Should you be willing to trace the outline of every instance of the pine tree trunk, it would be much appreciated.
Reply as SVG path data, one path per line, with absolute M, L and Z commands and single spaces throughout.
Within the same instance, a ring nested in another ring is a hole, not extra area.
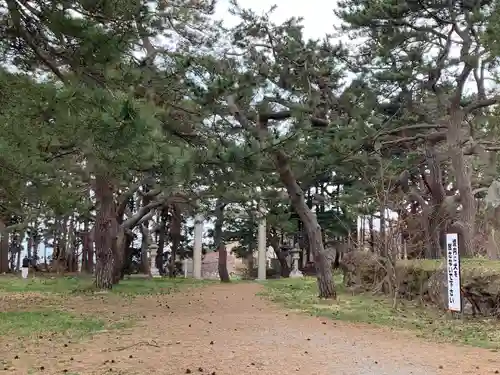
M 216 201 L 215 214 L 216 219 L 214 226 L 214 243 L 218 252 L 218 269 L 219 277 L 221 282 L 230 282 L 229 273 L 227 267 L 227 253 L 224 241 L 223 234 L 224 210 L 226 205 L 221 198 Z
M 161 216 L 159 232 L 158 239 L 158 247 L 157 254 L 156 265 L 159 271 L 160 275 L 164 276 L 166 272 L 165 273 L 164 260 L 164 252 L 166 235 L 166 231 L 168 216 L 168 208 L 163 208 L 161 212 Z
M 290 272 L 290 268 L 289 266 L 286 258 L 281 250 L 276 251 L 278 252 L 275 251 L 277 258 L 280 264 L 280 276 L 285 278 L 289 277 Z
M 460 254 L 466 256 L 473 256 L 475 248 L 474 243 L 476 212 L 476 204 L 473 192 L 471 179 L 472 169 L 464 154 L 462 146 L 463 141 L 462 126 L 464 115 L 460 109 L 452 107 L 451 111 L 450 122 L 448 123 L 447 140 L 449 148 L 451 162 L 456 180 L 456 184 L 460 195 L 460 201 L 462 208 L 460 212 L 460 221 L 456 224 L 460 229 L 461 239 Z
M 230 282 L 230 278 L 229 273 L 227 267 L 227 251 L 224 243 L 222 242 L 221 241 L 218 247 L 218 269 L 220 280 L 221 282 L 228 283 Z
M 31 229 L 29 233 L 28 232 L 27 247 L 27 256 L 30 261 L 31 265 L 32 263 L 32 258 L 33 240 L 33 235 L 31 231 Z
M 140 229 L 142 238 L 141 241 L 141 272 L 146 275 L 151 275 L 151 270 L 150 263 L 148 255 L 149 249 L 151 243 L 150 234 L 147 224 L 141 224 Z
M 176 263 L 176 259 L 181 239 L 181 233 L 182 219 L 179 207 L 174 204 L 171 209 L 172 216 L 171 221 L 170 236 L 172 241 L 171 252 L 169 262 L 169 278 L 175 278 Z
M 95 282 L 97 288 L 102 289 L 111 289 L 115 279 L 115 254 L 113 250 L 113 242 L 117 234 L 116 210 L 113 195 L 113 187 L 111 182 L 107 176 L 102 174 L 97 174 L 95 181 L 95 193 L 97 205 L 97 210 L 95 226 L 95 247 L 96 259 Z
M 113 255 L 111 249 L 108 251 L 98 251 L 97 256 L 95 276 L 95 284 L 97 288 L 105 290 L 108 289 L 112 289 L 113 283 L 114 268 L 114 264 Z
M 290 272 L 290 268 L 288 264 L 287 260 L 283 253 L 283 252 L 280 248 L 280 239 L 275 228 L 270 228 L 268 235 L 268 242 L 273 248 L 277 258 L 280 264 L 280 277 L 289 277 Z
M 84 229 L 82 235 L 82 262 L 81 271 L 85 273 L 91 273 L 91 270 L 89 266 L 89 260 L 90 252 L 89 248 L 90 242 L 91 241 L 90 236 L 89 225 L 88 220 L 84 220 Z
M 376 252 L 375 244 L 375 240 L 373 224 L 373 217 L 371 214 L 368 219 L 369 229 L 370 240 L 369 242 L 371 251 L 374 253 Z
M 320 298 L 336 298 L 336 290 L 334 282 L 332 264 L 326 251 L 325 251 L 322 239 L 322 231 L 317 219 L 305 202 L 304 192 L 298 184 L 289 164 L 287 156 L 281 150 L 275 150 L 275 163 L 282 182 L 286 188 L 292 204 L 295 210 L 299 216 L 305 228 L 313 255 L 315 264 L 319 294 Z
M 122 279 L 124 274 L 125 256 L 125 249 L 127 242 L 126 238 L 126 234 L 124 228 L 120 226 L 115 219 L 116 229 L 116 234 L 112 240 L 112 249 L 114 256 L 114 275 L 113 280 L 115 285 Z
M 95 268 L 94 261 L 94 253 L 95 255 L 94 248 L 94 228 L 93 228 L 89 230 L 88 239 L 88 246 L 87 253 L 88 267 L 88 271 L 89 273 L 93 273 Z
M 0 234 L 0 273 L 7 273 L 9 270 L 9 233 L 7 232 L 3 232 L 1 233 Z M 0 230 L 4 229 L 6 226 L 4 222 L 0 219 Z

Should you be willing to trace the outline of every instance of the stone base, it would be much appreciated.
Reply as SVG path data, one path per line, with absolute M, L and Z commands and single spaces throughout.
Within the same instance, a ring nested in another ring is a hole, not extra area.
M 299 270 L 292 270 L 289 275 L 290 278 L 302 278 L 304 277 L 303 273 Z
M 161 276 L 158 269 L 155 267 L 156 268 L 151 268 L 151 276 L 154 278 L 161 278 Z

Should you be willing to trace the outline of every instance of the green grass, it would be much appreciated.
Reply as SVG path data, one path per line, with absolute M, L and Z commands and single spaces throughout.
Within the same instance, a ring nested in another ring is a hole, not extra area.
M 322 301 L 317 298 L 317 290 L 315 278 L 305 278 L 303 279 L 286 279 L 267 281 L 265 285 L 266 289 L 262 294 L 274 301 L 283 304 L 285 307 L 318 316 L 334 319 L 414 330 L 417 336 L 423 337 L 439 341 L 448 341 L 461 343 L 469 345 L 494 349 L 500 349 L 500 325 L 497 321 L 488 319 L 476 320 L 462 320 L 453 318 L 447 314 L 431 308 L 423 308 L 407 301 L 400 301 L 397 309 L 392 309 L 392 301 L 385 298 L 368 294 L 353 295 L 345 291 L 339 282 L 338 301 Z
M 10 276 L 0 276 L 0 292 L 15 292 L 19 293 L 26 292 L 53 293 L 59 294 L 74 293 L 88 293 L 96 291 L 93 285 L 93 279 L 90 277 L 78 276 L 80 277 L 39 277 L 26 279 Z M 199 280 L 179 278 L 173 279 L 163 278 L 161 279 L 136 279 L 122 280 L 119 284 L 114 286 L 110 293 L 118 294 L 133 295 L 156 294 L 166 294 L 180 290 L 180 288 L 188 286 L 200 286 L 212 282 L 207 280 Z
M 473 258 L 461 258 L 461 265 L 462 269 L 466 270 L 477 269 L 479 268 L 487 270 L 496 271 L 500 271 L 500 261 L 494 261 L 478 257 Z M 445 263 L 445 258 L 433 260 L 431 259 L 403 260 L 398 261 L 398 266 L 411 266 L 415 268 L 419 268 L 428 271 L 432 271 L 438 268 Z
M 61 311 L 22 311 L 18 312 L 0 312 L 0 336 L 6 335 L 15 336 L 25 336 L 49 334 L 62 334 L 74 337 L 87 335 L 105 328 L 105 323 L 101 320 L 90 317 L 80 317 Z
M 58 306 L 61 300 L 60 296 L 67 296 L 71 294 L 90 294 L 98 291 L 93 287 L 93 279 L 89 277 L 38 277 L 25 280 L 21 278 L 12 276 L 0 276 L 0 294 L 16 294 L 21 296 L 25 294 L 29 304 L 30 293 L 40 293 L 48 296 L 49 306 L 25 306 L 29 310 L 0 312 L 0 336 L 23 336 L 51 334 L 62 334 L 73 337 L 82 337 L 91 333 L 105 329 L 119 330 L 130 327 L 134 322 L 130 319 L 105 322 L 90 315 L 77 316 L 65 311 L 63 306 Z M 116 295 L 122 298 L 128 298 L 140 295 L 155 294 L 167 294 L 175 292 L 185 287 L 202 286 L 213 281 L 178 278 L 174 279 L 135 279 L 123 280 L 110 291 L 109 295 Z M 51 295 L 59 297 L 54 299 L 55 303 L 51 303 Z

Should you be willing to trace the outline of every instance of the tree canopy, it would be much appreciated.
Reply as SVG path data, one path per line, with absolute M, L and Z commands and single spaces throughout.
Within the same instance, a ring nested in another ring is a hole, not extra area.
M 0 223 L 3 229 L 0 271 L 8 271 L 12 240 L 28 236 L 35 245 L 43 239 L 52 246 L 59 263 L 71 269 L 81 257 L 82 267 L 92 271 L 94 260 L 97 286 L 107 288 L 120 280 L 136 240 L 142 237 L 141 255 L 146 258 L 148 243 L 159 242 L 159 263 L 163 264 L 163 253 L 188 254 L 186 219 L 200 211 L 220 224 L 213 234 L 215 247 L 223 238 L 240 241 L 238 255 L 245 256 L 255 249 L 256 223 L 263 211 L 267 219 L 268 239 L 278 254 L 283 244 L 293 241 L 312 253 L 322 297 L 335 296 L 327 243 L 341 240 L 363 249 L 366 232 L 357 225 L 359 216 L 380 219 L 380 243 L 370 247 L 385 256 L 400 256 L 403 243 L 411 256 L 442 257 L 444 233 L 454 231 L 460 233 L 462 254 L 472 256 L 477 251 L 496 259 L 500 253 L 494 234 L 499 224 L 493 186 L 499 167 L 498 95 L 499 9 L 496 1 L 343 0 L 339 4 L 337 34 L 350 37 L 344 46 L 329 34 L 318 40 L 305 39 L 300 16 L 276 24 L 272 18 L 273 6 L 262 16 L 231 2 L 231 12 L 240 21 L 232 28 L 214 18 L 215 1 L 185 0 L 170 2 L 120 0 L 104 2 L 7 0 L 0 2 L 0 57 Z M 396 221 L 387 216 L 388 211 L 398 215 Z

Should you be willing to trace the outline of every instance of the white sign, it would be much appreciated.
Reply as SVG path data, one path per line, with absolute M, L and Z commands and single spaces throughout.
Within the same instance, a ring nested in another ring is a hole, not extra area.
M 447 256 L 447 270 L 448 292 L 448 307 L 450 311 L 455 311 L 460 312 L 461 310 L 460 275 L 460 264 L 458 244 L 458 234 L 455 233 L 446 234 Z

